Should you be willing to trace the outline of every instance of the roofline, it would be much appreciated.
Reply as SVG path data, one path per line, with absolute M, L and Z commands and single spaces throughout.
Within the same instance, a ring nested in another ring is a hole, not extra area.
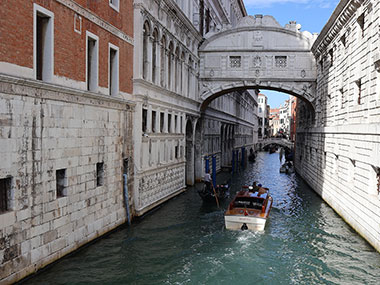
M 318 56 L 321 50 L 321 46 L 328 46 L 336 35 L 338 34 L 337 30 L 333 26 L 337 24 L 343 26 L 351 16 L 355 13 L 358 8 L 365 0 L 341 0 L 333 12 L 328 21 L 325 25 L 315 41 L 311 49 L 314 55 Z M 351 8 L 348 13 L 341 13 L 349 6 Z
M 237 0 L 240 8 L 243 14 L 243 18 L 244 17 L 248 15 L 246 10 L 245 5 L 243 1 L 244 0 Z

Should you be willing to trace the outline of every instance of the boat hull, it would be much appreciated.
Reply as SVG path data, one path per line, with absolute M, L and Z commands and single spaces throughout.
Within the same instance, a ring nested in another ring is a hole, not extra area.
M 231 230 L 244 230 L 259 231 L 263 231 L 265 227 L 266 222 L 266 218 L 252 217 L 240 215 L 225 215 L 225 225 L 226 229 Z

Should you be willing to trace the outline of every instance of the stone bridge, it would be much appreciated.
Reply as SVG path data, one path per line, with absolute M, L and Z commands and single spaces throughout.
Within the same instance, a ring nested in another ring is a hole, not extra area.
M 306 102 L 310 111 L 314 114 L 315 107 L 317 67 L 311 49 L 315 36 L 307 32 L 300 32 L 300 26 L 293 21 L 283 27 L 271 16 L 256 15 L 244 17 L 235 27 L 227 27 L 218 32 L 211 32 L 206 35 L 206 39 L 201 46 L 199 51 L 200 59 L 200 85 L 201 110 L 205 109 L 212 100 L 226 93 L 241 89 L 266 89 L 279 91 L 290 94 L 299 98 Z
M 294 147 L 294 143 L 291 141 L 287 139 L 283 138 L 267 138 L 265 139 L 260 139 L 257 144 L 257 149 L 261 149 L 271 144 L 276 144 L 283 147 L 291 149 L 295 148 Z

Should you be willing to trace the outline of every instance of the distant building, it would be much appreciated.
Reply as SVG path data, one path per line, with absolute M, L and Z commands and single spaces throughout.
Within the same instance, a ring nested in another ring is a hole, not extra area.
M 258 138 L 262 138 L 266 137 L 269 133 L 269 107 L 267 103 L 267 96 L 259 92 L 258 97 Z
M 291 112 L 290 127 L 290 139 L 291 141 L 295 141 L 296 139 L 296 134 L 297 110 L 297 97 L 291 96 L 290 103 Z
M 273 108 L 275 109 L 270 109 L 269 124 L 269 130 L 270 128 L 269 134 L 274 137 L 278 134 L 280 126 L 280 109 L 278 108 Z

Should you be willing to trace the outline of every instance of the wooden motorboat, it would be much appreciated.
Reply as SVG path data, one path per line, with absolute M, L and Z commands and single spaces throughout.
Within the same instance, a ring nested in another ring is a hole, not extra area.
M 198 193 L 204 202 L 212 203 L 216 203 L 229 197 L 229 184 L 230 183 L 226 182 L 224 183 L 216 186 L 215 189 L 211 188 L 212 189 L 207 189 L 206 185 L 200 190 L 198 190 Z M 216 198 L 215 196 L 216 193 Z
M 257 187 L 257 190 L 252 187 L 242 186 L 246 190 L 239 191 L 231 202 L 225 214 L 225 225 L 226 229 L 235 230 L 248 230 L 259 231 L 264 230 L 265 225 L 271 209 L 272 208 L 273 200 L 269 193 L 269 188 Z

